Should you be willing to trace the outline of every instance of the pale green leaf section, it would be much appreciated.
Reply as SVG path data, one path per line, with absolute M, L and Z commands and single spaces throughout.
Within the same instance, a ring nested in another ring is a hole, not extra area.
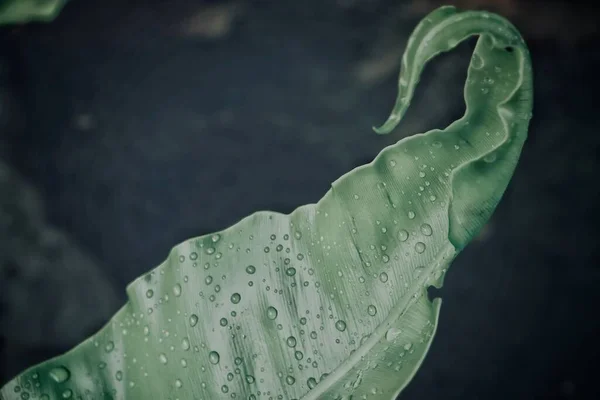
M 465 116 L 445 129 L 412 136 L 384 149 L 375 160 L 340 177 L 317 204 L 302 206 L 289 215 L 259 211 L 224 231 L 186 241 L 174 248 L 165 262 L 127 287 L 129 301 L 102 330 L 66 354 L 24 371 L 0 391 L 3 399 L 21 399 L 23 394 L 45 400 L 77 398 L 88 399 L 394 399 L 413 377 L 427 353 L 436 330 L 441 301 L 427 299 L 428 286 L 440 287 L 450 262 L 488 220 L 510 181 L 525 139 L 532 108 L 531 67 L 527 48 L 516 29 L 499 15 L 480 12 L 459 12 L 451 7 L 443 7 L 429 14 L 417 27 L 409 41 L 402 63 L 398 100 L 388 121 L 377 132 L 388 133 L 396 126 L 407 109 L 424 66 L 430 59 L 473 35 L 480 35 L 468 72 L 465 94 L 467 109 Z
M 60 12 L 68 0 L 0 0 L 0 25 L 9 24 L 20 24 L 34 21 L 47 22 L 54 20 Z

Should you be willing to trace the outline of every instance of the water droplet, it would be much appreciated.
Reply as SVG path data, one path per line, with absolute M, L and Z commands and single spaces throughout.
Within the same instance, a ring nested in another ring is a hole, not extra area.
M 422 242 L 417 242 L 415 245 L 415 251 L 420 254 L 424 252 L 426 248 L 426 245 Z
M 358 198 L 360 197 L 356 194 L 354 194 L 353 198 L 356 200 L 360 199 Z
M 379 278 L 382 283 L 386 283 L 388 281 L 388 277 L 387 273 L 383 272 L 381 274 L 380 272 Z
M 395 167 L 397 163 L 396 162 L 395 160 L 391 160 L 390 159 L 389 164 L 391 167 Z
M 270 252 L 270 248 L 268 247 L 264 247 L 264 251 L 265 253 L 269 253 Z
M 176 389 L 177 388 L 182 388 L 183 384 L 183 383 L 180 379 L 176 379 L 175 382 Z
M 316 339 L 317 338 L 317 334 L 316 331 L 312 331 L 310 334 L 310 336 L 312 339 Z
M 196 314 L 192 314 L 189 319 L 190 326 L 193 327 L 197 325 L 198 321 L 198 316 Z
M 220 239 L 222 237 L 218 234 L 213 234 L 215 235 L 212 235 L 211 239 L 213 243 L 217 243 Z
M 195 252 L 190 253 L 190 256 L 189 256 L 191 260 L 197 260 L 198 256 L 199 255 Z
M 289 346 L 287 347 L 292 347 L 292 348 L 296 346 L 297 342 L 296 338 L 293 336 L 291 336 L 287 338 L 286 343 Z
M 471 61 L 471 66 L 475 69 L 480 69 L 483 67 L 484 63 L 483 59 L 476 53 L 475 52 L 472 56 Z
M 239 293 L 236 293 L 232 294 L 230 299 L 233 304 L 238 304 L 241 300 L 241 295 Z
M 148 289 L 146 292 L 146 297 L 148 298 L 152 298 L 154 294 L 154 291 L 152 289 Z
M 225 318 L 221 318 L 220 321 L 220 325 L 224 327 L 228 324 L 228 320 Z
M 71 398 L 73 393 L 71 389 L 67 389 L 62 392 L 62 397 L 65 399 L 69 399 Z
M 59 383 L 62 383 L 68 380 L 70 376 L 70 372 L 66 367 L 60 366 L 58 367 L 53 368 L 49 371 L 49 375 L 55 382 Z
M 215 351 L 211 351 L 209 354 L 209 360 L 211 364 L 215 365 L 219 363 L 220 359 L 220 354 Z
M 415 213 L 413 211 L 409 211 L 408 214 L 408 218 L 412 220 L 413 219 L 415 218 Z
M 286 383 L 289 385 L 293 385 L 295 382 L 295 378 L 292 376 L 288 375 L 286 378 Z
M 251 384 L 255 382 L 255 378 L 251 375 L 247 375 L 246 378 L 246 382 L 250 384 Z
M 297 239 L 301 239 L 302 237 L 302 233 L 300 231 L 296 231 L 294 234 L 294 237 Z
M 255 273 L 256 272 L 256 268 L 252 265 L 250 265 L 246 267 L 246 272 L 251 275 Z
M 310 390 L 317 386 L 317 382 L 315 378 L 312 377 L 307 380 L 307 384 Z
M 108 354 L 109 353 L 113 350 L 115 346 L 113 341 L 109 341 L 105 346 L 105 350 Z
M 402 229 L 401 229 L 398 234 L 398 237 L 400 241 L 404 242 L 408 239 L 409 235 L 409 234 L 406 230 Z
M 173 288 L 173 292 L 176 297 L 179 297 L 181 294 L 182 289 L 180 284 L 175 284 Z
M 205 279 L 205 283 L 206 285 L 210 285 L 213 281 L 213 277 L 209 275 Z
M 295 351 L 295 358 L 299 361 L 303 359 L 303 353 L 300 351 Z
M 296 269 L 292 267 L 291 267 L 286 270 L 286 275 L 290 276 L 294 276 L 296 273 Z
M 386 333 L 386 340 L 390 341 L 394 341 L 401 333 L 402 335 L 402 330 L 400 329 L 394 328 L 390 328 Z
M 186 351 L 188 351 L 190 348 L 190 343 L 188 338 L 186 337 L 182 339 L 182 349 Z
M 122 371 L 118 370 L 115 374 L 116 379 L 119 381 L 121 381 L 123 377 L 123 375 Z
M 267 315 L 268 319 L 273 320 L 277 318 L 278 312 L 275 308 L 270 306 L 270 307 L 267 308 Z
M 496 153 L 490 153 L 483 158 L 484 162 L 489 163 L 493 163 L 497 158 L 497 157 Z
M 346 325 L 345 321 L 341 320 L 338 320 L 335 324 L 335 326 L 338 331 L 342 332 L 346 330 Z
M 431 236 L 432 234 L 432 228 L 429 224 L 425 223 L 423 224 L 422 224 L 420 229 L 423 235 L 427 236 Z
M 166 355 L 164 353 L 160 353 L 159 356 L 159 361 L 163 364 L 167 364 L 168 360 Z
M 382 261 L 385 263 L 388 263 L 390 259 L 388 255 L 384 254 L 382 257 Z
M 377 313 L 377 308 L 373 305 L 369 305 L 367 309 L 368 314 L 371 316 L 375 316 Z
M 209 255 L 210 255 L 214 254 L 216 250 L 215 249 L 214 247 L 209 247 L 206 249 L 206 253 Z
M 436 141 L 432 142 L 432 147 L 436 148 L 440 148 L 442 147 L 442 143 L 439 141 Z
M 227 385 L 223 385 L 221 388 L 221 391 L 224 393 L 228 393 L 229 389 Z

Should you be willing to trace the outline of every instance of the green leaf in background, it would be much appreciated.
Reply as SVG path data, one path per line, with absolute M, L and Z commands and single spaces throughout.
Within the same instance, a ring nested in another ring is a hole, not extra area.
M 68 0 L 0 0 L 0 25 L 9 24 L 16 24 L 25 23 L 33 21 L 39 21 L 46 22 L 54 20 L 60 12 Z
M 472 35 L 480 35 L 470 64 L 465 89 L 466 115 L 445 129 L 412 136 L 384 149 L 373 161 L 340 177 L 317 204 L 305 205 L 288 215 L 271 212 L 258 212 L 223 231 L 189 240 L 175 247 L 165 262 L 127 287 L 129 300 L 103 329 L 67 353 L 31 368 L 4 386 L 1 392 L 2 399 L 268 399 L 394 399 L 413 377 L 425 357 L 436 331 L 441 299 L 428 300 L 427 288 L 441 286 L 450 263 L 487 221 L 507 187 L 525 141 L 532 108 L 532 80 L 529 53 L 518 31 L 506 20 L 495 14 L 442 7 L 426 16 L 413 32 L 403 57 L 397 102 L 388 121 L 376 131 L 387 134 L 397 125 L 407 109 L 424 66 L 433 56 L 451 49 Z

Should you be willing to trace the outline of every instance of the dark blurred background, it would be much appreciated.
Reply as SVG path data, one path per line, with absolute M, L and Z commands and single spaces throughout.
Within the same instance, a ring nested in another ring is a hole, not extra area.
M 443 3 L 498 12 L 511 20 L 522 32 L 531 48 L 535 75 L 535 108 L 530 134 L 511 185 L 487 228 L 456 260 L 439 295 L 444 298 L 439 329 L 428 357 L 401 399 L 600 399 L 595 367 L 600 355 L 598 217 L 600 213 L 598 78 L 600 63 L 596 9 L 582 2 L 497 0 L 434 1 L 430 0 L 242 0 L 236 1 L 72 0 L 54 22 L 5 27 L 0 30 L 0 386 L 27 367 L 68 350 L 101 327 L 126 300 L 125 285 L 164 260 L 172 246 L 188 238 L 225 228 L 247 215 L 262 208 L 288 213 L 301 204 L 316 202 L 339 175 L 371 160 L 384 146 L 412 134 L 447 125 L 463 113 L 462 90 L 474 39 L 429 64 L 407 117 L 393 135 L 377 136 L 369 128 L 384 121 L 395 99 L 400 57 L 412 29 L 424 15 Z

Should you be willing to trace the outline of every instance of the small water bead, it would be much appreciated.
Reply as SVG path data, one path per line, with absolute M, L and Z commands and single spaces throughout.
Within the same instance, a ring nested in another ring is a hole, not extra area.
M 315 378 L 312 377 L 307 380 L 307 384 L 310 390 L 317 386 L 317 382 Z
M 186 337 L 185 336 L 182 340 L 182 342 L 181 346 L 184 351 L 188 351 L 190 348 L 190 343 L 188 338 Z
M 213 243 L 217 243 L 220 239 L 222 237 L 218 234 L 213 234 L 215 235 L 212 235 L 211 239 Z
M 211 364 L 215 365 L 219 363 L 220 359 L 220 354 L 215 351 L 211 351 L 209 354 L 209 360 Z
M 241 300 L 241 295 L 239 293 L 236 293 L 232 294 L 230 299 L 233 304 L 238 304 Z
M 341 320 L 338 320 L 335 324 L 335 326 L 338 331 L 342 332 L 346 330 L 346 325 L 345 321 Z
M 295 378 L 292 376 L 288 375 L 286 378 L 286 383 L 289 385 L 293 385 L 295 382 Z
M 192 314 L 189 318 L 189 322 L 191 327 L 193 327 L 197 325 L 199 319 L 197 315 L 196 314 Z
M 225 318 L 221 318 L 220 321 L 220 325 L 224 327 L 227 326 L 228 322 L 229 321 Z
M 310 336 L 312 339 L 316 339 L 317 338 L 317 334 L 316 331 L 312 331 L 310 334 Z
M 214 247 L 209 247 L 206 249 L 206 253 L 209 255 L 210 255 L 214 254 L 216 250 L 215 249 Z
M 210 285 L 213 281 L 213 277 L 209 275 L 205 279 L 205 283 L 206 285 Z
M 481 69 L 484 65 L 484 61 L 481 56 L 480 56 L 476 53 L 472 54 L 471 63 L 472 68 L 477 69 Z
M 146 292 L 146 297 L 148 298 L 152 298 L 154 294 L 154 291 L 152 289 L 148 289 Z
M 397 164 L 395 160 L 391 160 L 390 159 L 389 164 L 391 167 L 395 167 Z
M 195 252 L 190 253 L 190 256 L 189 256 L 191 260 L 197 260 L 198 256 L 199 255 Z
M 52 368 L 49 372 L 49 376 L 57 383 L 62 383 L 66 381 L 70 378 L 70 372 L 66 367 L 60 366 L 58 367 Z
M 227 385 L 223 385 L 221 388 L 221 391 L 224 393 L 228 393 L 229 389 Z
M 300 322 L 302 325 L 306 325 L 307 321 L 308 320 L 304 317 L 302 317 L 300 318 Z
M 426 236 L 431 236 L 432 234 L 432 228 L 429 224 L 425 223 L 421 225 L 420 229 L 422 234 Z
M 294 355 L 297 360 L 299 361 L 303 359 L 303 353 L 300 351 L 295 351 Z
M 227 374 L 227 379 L 228 381 L 232 381 L 234 378 L 234 374 L 230 372 L 230 373 Z
M 398 336 L 402 334 L 402 330 L 400 329 L 394 328 L 390 328 L 386 333 L 386 340 L 390 341 L 391 342 L 395 340 Z
M 251 275 L 255 273 L 256 272 L 256 268 L 252 265 L 250 265 L 246 267 L 246 273 L 250 274 Z
M 302 233 L 299 231 L 297 231 L 294 233 L 294 237 L 299 240 L 300 239 L 302 238 Z
M 424 252 L 426 248 L 426 245 L 422 242 L 417 242 L 415 245 L 415 251 L 420 254 Z
M 287 241 L 288 239 L 289 241 L 289 235 L 288 234 L 284 234 L 283 239 Z
M 181 294 L 182 289 L 180 284 L 175 284 L 173 288 L 173 292 L 176 297 L 179 297 Z
M 105 346 L 105 350 L 108 354 L 109 353 L 113 350 L 115 346 L 113 341 L 109 341 Z
M 250 375 L 247 375 L 245 378 L 247 383 L 250 384 L 254 383 L 255 381 L 255 380 L 254 376 Z
M 287 269 L 286 270 L 286 275 L 290 276 L 294 276 L 296 273 L 296 269 L 292 267 L 291 267 Z
M 492 163 L 496 160 L 497 156 L 496 153 L 492 153 L 487 155 L 483 157 L 484 162 L 488 163 Z
M 277 317 L 278 313 L 277 309 L 271 306 L 267 308 L 267 318 L 271 320 L 275 320 Z
M 183 383 L 180 379 L 176 379 L 175 382 L 175 387 L 178 388 L 182 388 L 183 384 Z
M 304 255 L 301 253 L 300 252 L 297 256 L 297 258 L 300 262 L 301 261 L 304 259 Z
M 235 365 L 239 366 L 240 365 L 242 364 L 243 360 L 241 357 L 236 357 L 234 360 Z
M 62 392 L 62 397 L 65 399 L 69 399 L 71 398 L 73 393 L 71 389 L 67 389 Z
M 367 309 L 368 314 L 371 316 L 375 316 L 377 313 L 377 308 L 373 305 L 369 305 Z
M 415 218 L 415 213 L 413 211 L 409 211 L 408 214 L 408 218 L 412 220 L 413 219 Z
M 408 231 L 401 229 L 398 233 L 398 237 L 400 241 L 404 242 L 408 239 L 409 235 Z
M 382 283 L 386 283 L 388 281 L 388 277 L 387 273 L 383 272 L 381 274 L 380 272 L 379 278 Z
M 388 263 L 390 260 L 389 256 L 386 254 L 385 253 L 382 257 L 382 261 L 385 263 Z
M 167 357 L 164 353 L 160 353 L 159 357 L 159 361 L 163 364 L 167 364 L 168 360 Z
M 270 252 L 270 248 L 268 247 L 264 247 L 264 251 L 265 253 L 269 253 Z
M 287 338 L 286 342 L 287 346 L 292 348 L 296 346 L 297 342 L 296 338 L 293 336 L 291 336 Z

